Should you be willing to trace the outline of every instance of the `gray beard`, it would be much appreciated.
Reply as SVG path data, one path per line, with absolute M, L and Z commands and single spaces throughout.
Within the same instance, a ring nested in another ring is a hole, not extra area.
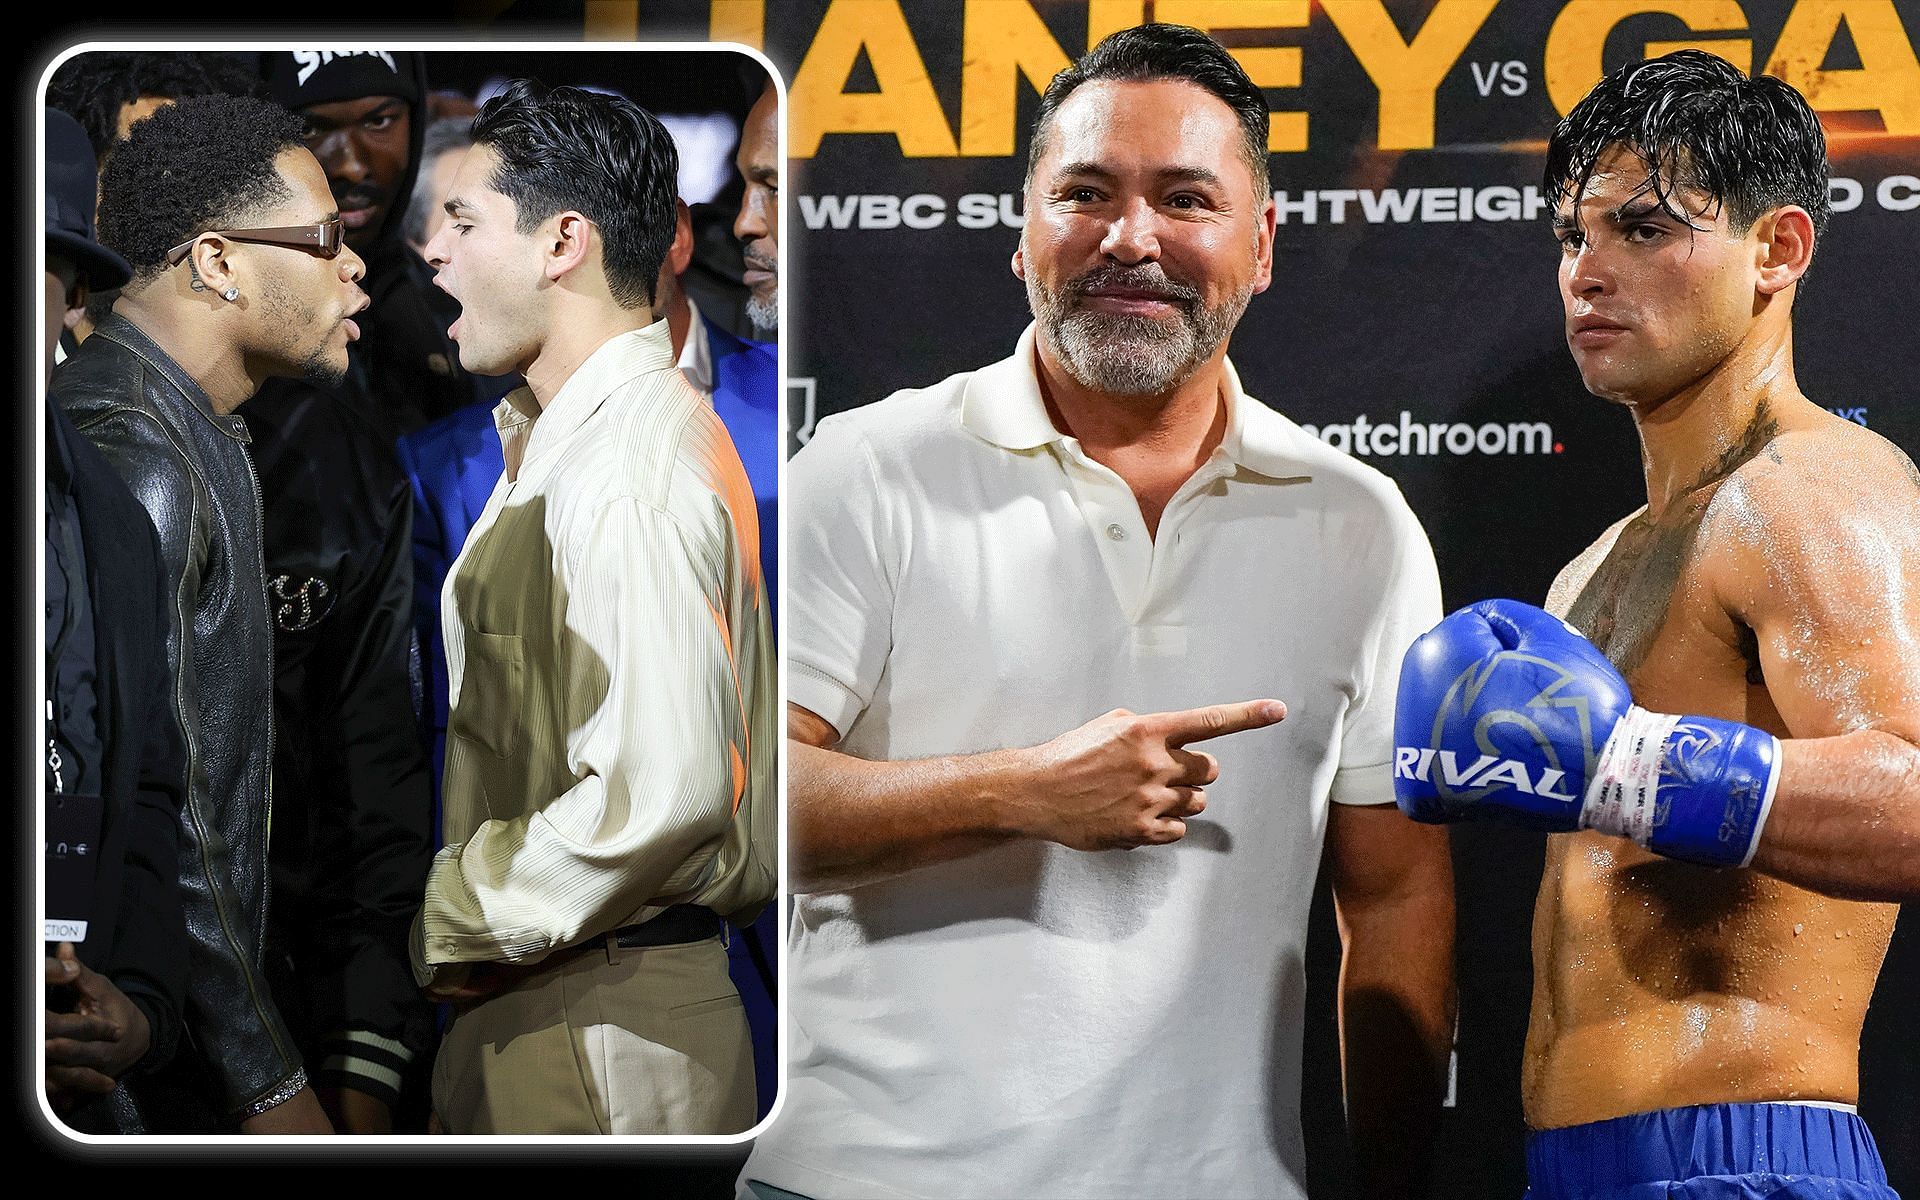
M 1045 337 L 1068 374 L 1083 387 L 1098 393 L 1117 396 L 1150 396 L 1166 394 L 1186 381 L 1222 344 L 1240 319 L 1253 293 L 1250 286 L 1213 309 L 1196 302 L 1180 310 L 1177 321 L 1169 323 L 1146 317 L 1095 312 L 1079 307 L 1076 292 L 1054 293 L 1030 275 L 1026 283 L 1030 306 Z
M 777 303 L 778 295 L 777 291 L 763 302 L 757 294 L 750 293 L 745 308 L 747 317 L 758 331 L 777 332 L 779 323 Z

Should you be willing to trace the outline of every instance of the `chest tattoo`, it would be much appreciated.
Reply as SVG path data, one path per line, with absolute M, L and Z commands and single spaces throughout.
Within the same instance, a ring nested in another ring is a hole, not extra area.
M 1718 484 L 1762 452 L 1779 431 L 1778 420 L 1763 401 L 1740 440 L 1721 454 L 1657 521 L 1641 514 L 1626 525 L 1594 574 L 1569 607 L 1566 620 L 1585 635 L 1628 677 L 1643 663 L 1665 619 L 1692 552 L 1699 529 Z M 1758 642 L 1747 657 L 1749 679 L 1758 674 Z
M 1622 531 L 1611 550 L 1569 608 L 1567 620 L 1599 648 L 1622 674 L 1630 677 L 1644 659 L 1662 623 L 1691 550 L 1705 506 L 1704 502 L 1684 504 L 1685 512 L 1669 513 L 1656 523 L 1643 516 L 1635 518 Z

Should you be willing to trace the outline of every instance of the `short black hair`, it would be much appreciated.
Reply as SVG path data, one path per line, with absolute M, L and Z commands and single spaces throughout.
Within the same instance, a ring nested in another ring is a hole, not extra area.
M 139 284 L 164 267 L 168 249 L 207 231 L 243 224 L 248 215 L 287 199 L 291 194 L 276 171 L 276 160 L 285 150 L 304 148 L 302 120 L 271 102 L 242 96 L 212 95 L 184 98 L 136 124 L 129 136 L 108 155 L 102 173 L 97 219 L 97 239 L 127 259 Z
M 1673 205 L 1673 192 L 1681 187 L 1702 192 L 1726 213 L 1735 232 L 1745 232 L 1760 215 L 1779 207 L 1795 204 L 1810 213 L 1817 235 L 1825 232 L 1831 212 L 1826 141 L 1819 120 L 1802 95 L 1782 80 L 1763 75 L 1749 76 L 1720 57 L 1689 49 L 1627 64 L 1606 76 L 1557 126 L 1548 145 L 1543 191 L 1555 205 L 1583 194 L 1600 160 L 1612 147 L 1624 147 L 1646 164 L 1647 188 L 1668 215 L 1692 227 L 1692 220 Z
M 599 229 L 604 269 L 614 301 L 627 309 L 653 304 L 656 281 L 676 232 L 678 155 L 669 132 L 653 115 L 625 98 L 565 86 L 549 89 L 534 79 L 516 79 L 481 108 L 471 128 L 474 143 L 492 148 L 500 160 L 488 185 L 516 203 L 516 229 L 524 235 L 560 211 L 579 211 Z
M 1189 82 L 1216 96 L 1234 112 L 1242 131 L 1244 153 L 1257 193 L 1263 197 L 1271 191 L 1268 142 L 1269 111 L 1263 94 L 1231 54 L 1202 30 L 1165 23 L 1148 23 L 1112 33 L 1070 67 L 1057 73 L 1043 93 L 1028 147 L 1027 178 L 1031 182 L 1056 111 L 1072 92 L 1085 83 L 1101 80 L 1139 81 L 1174 80 Z
M 149 50 L 145 52 L 108 51 L 82 53 L 63 62 L 48 81 L 47 104 L 73 116 L 84 128 L 98 158 L 103 159 L 117 139 L 121 108 L 147 95 L 172 99 L 211 94 L 260 95 L 262 83 L 235 54 Z

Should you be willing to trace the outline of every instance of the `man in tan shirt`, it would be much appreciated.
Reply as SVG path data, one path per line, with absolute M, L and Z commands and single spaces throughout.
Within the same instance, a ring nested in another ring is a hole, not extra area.
M 528 382 L 496 409 L 506 470 L 454 566 L 442 601 L 451 698 L 443 804 L 445 847 L 436 858 L 412 941 L 416 976 L 429 994 L 457 1005 L 434 1072 L 435 1112 L 450 1133 L 719 1133 L 743 1130 L 754 1120 L 754 1083 L 748 1031 L 720 940 L 724 921 L 748 922 L 775 891 L 773 672 L 752 488 L 712 406 L 676 371 L 666 321 L 653 318 L 654 282 L 674 233 L 676 152 L 659 122 L 627 101 L 519 80 L 483 109 L 445 205 L 450 219 L 426 249 L 439 285 L 463 305 L 450 331 L 470 372 L 520 372 Z

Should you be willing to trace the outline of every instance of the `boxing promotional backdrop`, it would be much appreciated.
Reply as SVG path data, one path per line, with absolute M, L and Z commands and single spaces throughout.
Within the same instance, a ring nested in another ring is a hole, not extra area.
M 589 36 L 712 37 L 762 46 L 791 82 L 790 173 L 787 183 L 789 408 L 800 442 L 820 417 L 1004 357 L 1029 318 L 1024 290 L 1007 265 L 1018 239 L 1026 133 L 1045 82 L 1108 32 L 1149 19 L 1206 27 L 1233 50 L 1270 99 L 1278 228 L 1273 289 L 1253 301 L 1230 349 L 1248 391 L 1394 478 L 1430 532 L 1449 608 L 1494 595 L 1540 603 L 1556 570 L 1645 498 L 1628 414 L 1585 393 L 1565 346 L 1540 167 L 1551 126 L 1613 65 L 1694 45 L 1792 82 L 1821 114 L 1830 141 L 1835 215 L 1797 302 L 1797 365 L 1807 395 L 1914 453 L 1920 450 L 1920 416 L 1909 397 L 1920 353 L 1912 293 L 1920 274 L 1920 0 L 1128 0 L 917 2 L 906 0 L 647 0 L 647 4 L 514 5 L 491 20 L 578 18 Z M 1437 1195 L 1516 1196 L 1525 1184 L 1518 1080 L 1531 985 L 1529 929 L 1543 852 L 1540 836 L 1466 825 L 1454 831 L 1459 900 L 1460 1016 L 1452 1104 L 1442 1136 Z M 1908 921 L 1896 936 L 1863 1036 L 1861 1102 L 1899 1190 L 1920 1193 L 1920 941 Z M 1305 1116 L 1313 1196 L 1345 1195 L 1333 1003 L 1339 946 L 1323 894 L 1310 947 Z

